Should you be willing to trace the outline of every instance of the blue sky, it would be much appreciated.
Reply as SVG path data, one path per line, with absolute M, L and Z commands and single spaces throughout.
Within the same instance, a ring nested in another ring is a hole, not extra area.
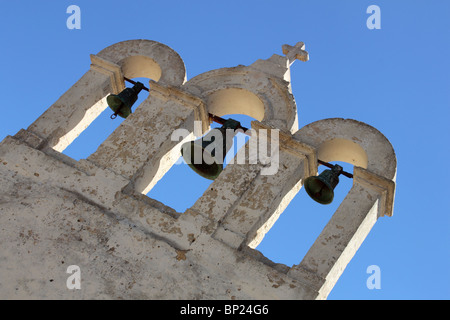
M 304 41 L 310 56 L 308 63 L 297 61 L 291 68 L 292 89 L 297 103 L 300 127 L 320 119 L 336 117 L 356 119 L 377 128 L 390 140 L 396 152 L 398 164 L 396 197 L 393 218 L 380 218 L 330 294 L 329 299 L 450 299 L 450 220 L 448 159 L 450 155 L 450 64 L 448 60 L 450 53 L 450 2 L 437 0 L 421 1 L 344 0 L 340 1 L 138 1 L 38 1 L 0 1 L 0 38 L 3 44 L 0 53 L 2 116 L 0 127 L 0 140 L 28 126 L 54 102 L 90 68 L 89 56 L 116 42 L 132 39 L 147 39 L 159 41 L 173 48 L 185 62 L 188 79 L 212 69 L 250 64 L 259 59 L 268 59 L 273 53 L 282 54 L 280 46 Z M 322 206 L 309 199 L 303 189 L 297 195 L 258 248 L 273 261 L 289 265 L 298 264 L 351 186 L 351 180 L 342 176 L 332 205 Z M 174 167 L 149 194 L 181 212 L 195 202 L 211 183 L 194 175 L 184 165 Z M 120 122 L 119 118 L 111 122 L 108 109 L 64 153 L 78 159 L 87 157 Z M 73 4 L 81 8 L 81 30 L 70 30 L 66 27 L 67 7 Z M 365 11 L 369 5 L 378 5 L 381 10 L 381 30 L 369 30 L 365 24 L 369 16 Z M 369 290 L 366 285 L 370 265 L 379 265 L 381 272 L 381 289 Z M 187 189 L 191 192 L 175 201 L 165 198 L 169 190 L 180 194 Z M 247 117 L 241 120 L 248 126 Z M 353 167 L 345 165 L 348 172 Z

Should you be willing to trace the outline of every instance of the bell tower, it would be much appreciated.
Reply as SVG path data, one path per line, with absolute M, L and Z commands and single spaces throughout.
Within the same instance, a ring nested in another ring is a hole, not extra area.
M 0 240 L 2 244 L 0 298 L 73 299 L 325 299 L 379 217 L 392 216 L 395 190 L 396 158 L 391 144 L 377 129 L 356 120 L 336 118 L 320 120 L 299 129 L 297 108 L 290 84 L 290 66 L 296 60 L 308 61 L 308 54 L 303 43 L 282 46 L 284 56 L 275 54 L 266 60 L 257 60 L 252 65 L 210 70 L 187 81 L 184 62 L 174 50 L 159 42 L 147 40 L 131 40 L 114 44 L 91 56 L 91 66 L 84 75 L 26 129 L 4 139 L 0 144 Z M 257 249 L 258 244 L 308 178 L 312 177 L 307 186 L 317 191 L 318 162 L 344 161 L 354 165 L 352 188 L 303 259 L 292 267 L 268 260 Z M 214 118 L 237 113 L 253 117 L 250 139 L 235 157 L 241 159 L 210 176 L 213 182 L 192 207 L 181 213 L 146 195 L 180 157 L 183 145 L 194 146 L 196 139 L 210 132 L 210 124 Z M 101 112 L 107 112 L 108 104 L 118 116 L 127 118 L 88 158 L 77 161 L 61 153 Z M 125 89 L 124 78 L 149 77 L 149 96 L 134 110 L 122 114 L 121 102 L 107 97 L 118 97 Z M 265 137 L 278 158 L 253 159 L 251 150 L 254 142 Z M 81 272 L 79 289 L 69 289 L 67 267 L 76 265 Z M 173 135 L 178 129 L 188 133 L 181 138 L 174 140 Z

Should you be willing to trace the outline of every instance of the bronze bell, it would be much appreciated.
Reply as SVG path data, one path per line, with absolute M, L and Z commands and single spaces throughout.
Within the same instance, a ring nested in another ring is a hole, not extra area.
M 123 118 L 127 118 L 132 112 L 131 108 L 138 98 L 138 95 L 144 86 L 141 82 L 137 82 L 132 88 L 127 88 L 117 95 L 112 94 L 107 97 L 107 102 L 110 108 L 115 112 L 111 115 L 111 119 L 115 119 L 118 115 Z
M 342 173 L 343 169 L 340 165 L 335 165 L 331 170 L 329 169 L 325 170 L 318 176 L 313 176 L 309 177 L 305 180 L 304 185 L 306 191 L 311 198 L 317 202 L 323 204 L 328 204 L 332 202 L 334 197 L 334 190 L 339 182 L 339 175 Z
M 236 129 L 241 127 L 239 122 L 232 119 L 227 119 L 222 127 L 213 129 L 205 136 L 197 140 L 184 143 L 181 148 L 181 153 L 184 159 L 191 169 L 192 169 L 198 174 L 205 178 L 212 180 L 216 179 L 223 169 L 223 163 L 227 153 L 231 149 Z M 227 129 L 233 129 L 233 135 L 227 134 Z

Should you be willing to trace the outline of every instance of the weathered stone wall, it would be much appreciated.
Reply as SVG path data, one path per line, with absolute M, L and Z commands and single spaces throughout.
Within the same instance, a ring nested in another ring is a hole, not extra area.
M 314 298 L 314 291 L 301 285 L 300 281 L 286 275 L 287 267 L 274 265 L 265 261 L 263 257 L 248 250 L 237 250 L 212 237 L 218 223 L 192 210 L 180 214 L 162 204 L 143 195 L 126 191 L 129 181 L 107 169 L 102 169 L 82 161 L 78 163 L 60 154 L 48 150 L 49 154 L 35 149 L 17 138 L 9 137 L 0 144 L 0 175 L 2 190 L 0 197 L 0 241 L 1 245 L 0 264 L 2 279 L 0 283 L 0 298 L 73 299 L 243 299 L 297 299 Z M 67 275 L 66 270 L 69 265 L 78 265 L 81 270 L 81 290 L 69 290 L 66 286 Z

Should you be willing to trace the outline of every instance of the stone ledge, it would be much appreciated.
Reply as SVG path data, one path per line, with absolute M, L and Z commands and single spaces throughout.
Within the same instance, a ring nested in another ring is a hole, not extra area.
M 393 215 L 393 211 L 395 192 L 395 182 L 387 179 L 381 176 L 362 168 L 354 166 L 354 180 L 359 183 L 369 188 L 378 191 L 381 197 L 380 200 L 378 216 L 381 217 L 385 216 L 392 217 Z
M 108 61 L 95 55 L 90 55 L 92 64 L 91 65 L 91 69 L 102 73 L 106 75 L 110 76 L 111 81 L 111 85 L 113 93 L 116 94 L 120 93 L 121 91 L 125 89 L 124 78 L 121 68 L 118 65 Z

